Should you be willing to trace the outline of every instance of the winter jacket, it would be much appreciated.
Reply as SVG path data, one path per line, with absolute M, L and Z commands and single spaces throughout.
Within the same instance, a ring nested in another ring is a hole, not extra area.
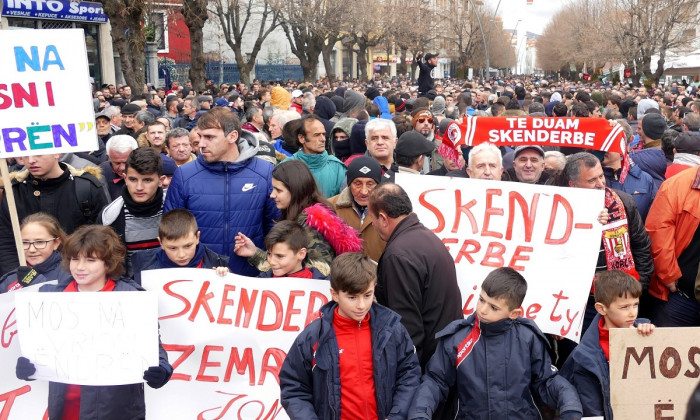
M 380 118 L 385 119 L 391 119 L 392 117 L 390 111 L 389 104 L 387 98 L 386 98 L 382 96 L 378 96 L 374 98 L 373 103 L 377 105 L 379 107 L 380 113 Z
M 454 262 L 444 245 L 436 235 L 420 223 L 416 214 L 411 213 L 398 223 L 388 240 L 383 254 L 378 262 L 376 294 L 377 302 L 396 311 L 401 317 L 401 321 L 410 334 L 415 346 L 421 366 L 425 366 L 438 345 L 434 335 L 453 321 L 462 318 L 461 294 L 457 282 Z
M 665 175 L 667 167 L 667 163 L 664 152 L 660 149 L 654 148 L 644 149 L 630 154 L 629 156 L 636 166 L 651 176 L 654 181 L 657 191 L 662 183 L 666 179 Z
M 121 196 L 122 189 L 125 185 L 124 179 L 118 176 L 114 171 L 110 161 L 107 161 L 100 164 L 99 167 L 101 169 L 108 192 L 110 197 L 109 202 L 114 200 Z
M 249 276 L 257 276 L 258 271 L 247 263 L 246 259 L 233 254 L 234 237 L 240 232 L 247 236 L 259 247 L 263 247 L 263 239 L 280 214 L 270 196 L 272 189 L 271 182 L 273 165 L 261 159 L 254 159 L 259 141 L 250 133 L 244 130 L 238 144 L 240 155 L 236 162 L 206 162 L 201 155 L 196 160 L 177 169 L 169 186 L 163 212 L 176 208 L 186 208 L 195 215 L 201 234 L 201 242 L 218 254 L 230 256 L 229 267 L 232 273 Z
M 338 346 L 333 325 L 333 317 L 337 303 L 329 302 L 320 309 L 321 317 L 310 324 L 299 335 L 290 349 L 279 374 L 281 401 L 290 419 L 311 420 L 315 419 L 330 420 L 337 420 L 341 418 L 340 406 L 341 392 Z M 370 323 L 372 338 L 373 367 L 378 419 L 405 419 L 410 402 L 420 377 L 420 368 L 409 336 L 395 312 L 375 303 L 370 310 Z
M 546 405 L 559 408 L 562 420 L 581 418 L 582 407 L 575 389 L 568 381 L 558 374 L 549 357 L 547 339 L 531 319 L 519 318 L 513 320 L 509 318 L 490 323 L 479 322 L 474 314 L 467 319 L 453 322 L 437 334 L 438 344 L 436 352 L 429 362 L 413 401 L 408 419 L 430 419 L 435 407 L 447 395 L 449 387 L 455 386 L 460 400 L 457 419 L 519 419 L 528 420 L 541 418 L 533 399 L 535 395 Z
M 643 220 L 637 209 L 635 200 L 631 195 L 619 190 L 615 190 L 622 202 L 626 212 L 629 231 L 630 246 L 636 270 L 639 275 L 639 280 L 645 290 L 649 287 L 655 265 L 651 253 L 651 240 L 645 229 Z M 601 251 L 596 266 L 601 267 L 606 267 L 606 256 L 604 251 Z M 601 239 L 601 250 L 605 247 Z
M 163 267 L 158 260 L 159 255 L 163 255 L 166 253 L 160 248 L 156 248 L 136 252 L 132 255 L 132 264 L 134 271 L 134 281 L 140 285 L 142 276 L 142 271 L 148 270 L 152 270 L 172 267 Z M 201 268 L 210 269 L 216 267 L 229 266 L 229 257 L 217 254 L 205 246 L 201 244 L 199 246 L 204 247 L 204 251 Z
M 59 164 L 64 173 L 56 178 L 41 180 L 34 178 L 27 169 L 9 175 L 13 180 L 13 190 L 19 221 L 29 215 L 39 212 L 49 213 L 57 218 L 61 226 L 68 235 L 74 232 L 79 226 L 95 223 L 100 210 L 107 204 L 107 197 L 102 185 L 99 180 L 100 172 L 99 168 L 92 166 L 78 170 L 64 163 Z M 3 274 L 19 266 L 15 246 L 7 201 L 7 197 L 3 194 L 0 204 L 0 274 Z
M 665 285 L 672 283 L 680 279 L 682 275 L 677 259 L 686 249 L 690 244 L 696 231 L 700 225 L 700 166 L 680 173 L 670 178 L 662 184 L 652 205 L 646 223 L 646 229 L 651 240 L 651 252 L 655 268 L 649 289 L 650 294 L 662 300 L 668 300 L 669 290 Z M 692 296 L 691 291 L 685 291 Z
M 360 216 L 355 206 L 350 188 L 346 187 L 340 194 L 331 198 L 330 201 L 339 217 L 344 220 L 347 224 L 358 231 L 362 240 L 362 246 L 365 254 L 375 261 L 379 261 L 387 243 L 381 239 L 372 224 L 373 217 L 367 209 L 364 220 L 361 220 Z
M 436 67 L 428 63 L 423 61 L 423 56 L 421 55 L 416 57 L 416 61 L 419 68 L 419 74 L 417 82 L 418 86 L 418 91 L 419 95 L 424 95 L 430 90 L 434 89 L 434 81 L 431 75 L 432 70 Z
M 300 150 L 287 159 L 299 160 L 307 165 L 314 177 L 320 190 L 324 196 L 328 198 L 337 195 L 340 191 L 342 182 L 345 178 L 347 168 L 341 161 L 334 156 L 330 155 L 325 151 L 320 154 L 308 154 Z
M 619 178 L 620 170 L 616 171 L 609 167 L 603 167 L 607 187 L 623 191 L 631 195 L 635 201 L 640 215 L 642 217 L 642 221 L 646 220 L 649 209 L 656 195 L 657 189 L 655 182 L 650 175 L 643 171 L 637 165 L 631 165 L 627 176 L 624 183 L 620 183 Z
M 600 344 L 600 338 L 598 326 L 601 317 L 598 313 L 591 323 L 591 327 L 586 330 L 579 344 L 570 355 L 562 367 L 560 374 L 572 384 L 578 393 L 583 409 L 583 416 L 590 417 L 603 416 L 605 420 L 613 420 L 613 414 L 610 396 L 610 377 L 609 366 Z M 641 323 L 650 323 L 647 319 L 640 318 L 635 321 L 634 327 Z
M 37 274 L 30 283 L 30 285 L 38 284 L 54 280 L 58 280 L 58 283 L 65 283 L 72 278 L 70 275 L 61 269 L 62 258 L 59 251 L 54 251 L 47 260 L 31 267 Z M 18 281 L 17 268 L 0 277 L 0 293 L 8 292 L 11 287 Z
M 135 384 L 104 386 L 91 386 L 81 385 L 80 390 L 80 420 L 139 420 L 145 418 L 144 382 Z M 64 408 L 65 396 L 68 385 L 63 383 L 49 382 L 48 412 L 50 419 L 61 419 Z M 143 291 L 146 290 L 129 279 L 123 278 L 117 281 L 114 292 L 125 291 Z M 169 378 L 172 374 L 173 369 L 168 360 L 168 356 L 159 341 L 159 365 L 167 370 Z M 42 286 L 39 292 L 62 292 L 69 283 Z

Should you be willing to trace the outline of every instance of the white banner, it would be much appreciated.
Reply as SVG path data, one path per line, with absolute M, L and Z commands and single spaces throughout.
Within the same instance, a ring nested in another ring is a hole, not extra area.
M 43 30 L 2 30 L 0 37 L 0 72 L 2 79 L 0 86 L 0 158 L 97 150 L 97 137 L 89 76 L 84 33 L 82 29 L 47 29 Z
M 41 380 L 84 385 L 117 385 L 143 382 L 143 373 L 150 366 L 158 366 L 158 342 L 157 299 L 154 292 L 133 292 L 109 293 L 15 293 L 16 316 L 22 355 L 32 361 L 38 371 L 32 377 Z
M 236 418 L 241 419 L 285 419 L 287 416 L 279 401 L 279 383 L 278 374 L 288 350 L 300 331 L 316 317 L 320 307 L 330 299 L 329 282 L 324 280 L 248 278 L 230 274 L 223 278 L 216 275 L 213 270 L 183 268 L 145 271 L 141 274 L 143 287 L 158 293 L 161 340 L 175 371 L 169 383 L 159 390 L 146 389 L 147 409 L 148 418 L 157 419 L 175 418 L 190 419 Z
M 15 292 L 0 294 L 0 378 L 0 420 L 42 420 L 47 409 L 48 395 L 48 382 L 42 381 L 26 381 L 17 379 L 15 374 L 16 362 L 21 355 L 16 323 L 14 297 L 15 294 L 38 289 L 41 285 L 27 287 Z
M 542 331 L 579 341 L 585 305 L 590 291 L 601 241 L 602 227 L 596 218 L 604 207 L 604 191 L 535 185 L 521 183 L 405 174 L 396 174 L 396 183 L 403 187 L 411 199 L 414 211 L 425 226 L 433 231 L 443 242 L 455 261 L 458 281 L 462 294 L 464 315 L 469 315 L 474 312 L 480 291 L 481 282 L 494 268 L 509 266 L 520 272 L 528 282 L 528 290 L 523 306 L 523 316 L 534 320 Z

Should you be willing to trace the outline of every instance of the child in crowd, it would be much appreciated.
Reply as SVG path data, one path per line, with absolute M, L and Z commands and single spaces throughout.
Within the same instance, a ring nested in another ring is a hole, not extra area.
M 420 377 L 420 366 L 411 339 L 396 313 L 383 306 L 373 302 L 376 279 L 376 266 L 368 257 L 359 253 L 344 253 L 333 260 L 330 279 L 332 300 L 321 308 L 321 318 L 314 321 L 298 336 L 288 353 L 279 375 L 282 405 L 292 420 L 355 418 L 372 419 L 404 419 Z
M 573 386 L 558 374 L 549 357 L 546 338 L 532 320 L 521 318 L 521 305 L 527 290 L 527 282 L 518 272 L 508 267 L 502 267 L 491 272 L 483 282 L 475 314 L 463 320 L 454 321 L 435 336 L 439 339 L 436 351 L 428 363 L 410 410 L 408 419 L 431 419 L 436 406 L 447 396 L 450 387 L 455 387 L 459 397 L 459 418 L 540 419 L 540 414 L 535 404 L 535 398 L 539 398 L 547 406 L 558 407 L 562 420 L 581 418 L 581 404 Z
M 5 274 L 0 280 L 0 293 L 10 292 L 26 286 L 42 283 L 53 280 L 57 280 L 61 283 L 66 282 L 70 279 L 70 275 L 61 269 L 61 256 L 58 250 L 65 238 L 65 234 L 59 223 L 55 217 L 46 213 L 38 212 L 24 218 L 21 225 L 21 236 L 27 265 L 19 267 Z
M 630 275 L 619 270 L 597 272 L 595 284 L 595 308 L 598 313 L 588 329 L 584 334 L 580 343 L 562 366 L 561 375 L 567 378 L 577 390 L 582 403 L 584 416 L 603 416 L 607 420 L 613 420 L 613 415 L 610 397 L 609 350 L 609 329 L 614 328 L 637 328 L 638 332 L 644 336 L 651 335 L 655 326 L 645 319 L 637 319 L 642 286 L 640 282 Z
M 62 249 L 62 266 L 66 271 L 70 271 L 72 278 L 70 282 L 56 285 L 43 285 L 39 292 L 82 292 L 143 291 L 144 289 L 128 278 L 121 277 L 124 272 L 123 261 L 126 250 L 116 233 L 108 227 L 97 225 L 84 225 L 77 229 L 65 242 Z M 145 409 L 144 388 L 142 383 L 110 386 L 86 386 L 49 382 L 48 409 L 49 419 L 73 420 L 90 418 L 111 419 L 128 419 L 145 418 Z M 168 382 L 173 371 L 164 348 L 159 344 L 159 365 L 150 367 L 144 373 L 144 380 L 153 388 L 160 388 Z M 34 364 L 27 358 L 19 357 L 16 367 L 16 375 L 19 379 L 28 380 L 36 371 Z
M 200 233 L 196 219 L 192 213 L 184 209 L 175 209 L 163 214 L 159 224 L 157 238 L 160 244 L 160 248 L 136 252 L 132 258 L 135 282 L 141 284 L 141 271 L 165 268 L 189 267 L 194 268 L 214 268 L 220 276 L 228 274 L 228 257 L 217 254 L 199 242 Z
M 309 240 L 308 236 L 302 227 L 295 221 L 284 220 L 277 223 L 270 231 L 265 238 L 265 246 L 267 250 L 267 260 L 270 266 L 270 270 L 266 271 L 262 271 L 259 277 L 291 277 L 321 279 L 328 279 L 328 277 L 319 272 L 316 268 L 306 266 L 305 262 Z

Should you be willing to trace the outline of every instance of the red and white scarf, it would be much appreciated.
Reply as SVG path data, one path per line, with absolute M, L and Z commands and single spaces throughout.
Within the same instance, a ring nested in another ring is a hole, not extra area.
M 608 211 L 609 219 L 607 224 L 603 227 L 602 236 L 606 257 L 606 261 L 608 270 L 621 270 L 631 275 L 639 281 L 639 275 L 636 269 L 630 245 L 629 229 L 626 212 L 622 201 L 618 194 L 609 188 L 605 188 L 605 206 Z

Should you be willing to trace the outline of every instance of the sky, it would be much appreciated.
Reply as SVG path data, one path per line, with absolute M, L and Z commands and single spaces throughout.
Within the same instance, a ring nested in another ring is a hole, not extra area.
M 503 19 L 503 24 L 505 29 L 515 29 L 517 24 L 518 38 L 518 45 L 524 42 L 525 34 L 528 31 L 541 35 L 544 29 L 551 19 L 554 14 L 571 0 L 532 0 L 532 4 L 528 5 L 526 0 L 500 0 L 500 5 L 497 11 L 497 15 Z M 484 2 L 494 9 L 499 5 L 499 0 L 487 0 Z M 522 55 L 524 49 L 524 45 L 520 50 Z

